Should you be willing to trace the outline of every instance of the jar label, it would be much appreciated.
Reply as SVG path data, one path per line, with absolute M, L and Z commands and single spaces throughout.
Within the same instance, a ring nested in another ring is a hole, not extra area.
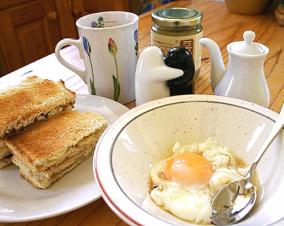
M 162 50 L 164 57 L 170 49 L 174 47 L 183 47 L 190 51 L 192 54 L 195 65 L 195 69 L 196 71 L 200 69 L 201 65 L 201 46 L 199 43 L 199 39 L 202 38 L 202 32 L 197 33 L 197 34 L 185 36 L 172 36 L 162 35 L 155 32 L 151 31 L 151 45 L 159 47 Z

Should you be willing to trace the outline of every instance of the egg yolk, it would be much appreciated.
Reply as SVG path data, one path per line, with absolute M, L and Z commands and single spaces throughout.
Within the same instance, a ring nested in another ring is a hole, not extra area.
M 185 152 L 176 155 L 167 160 L 165 168 L 163 172 L 165 179 L 184 185 L 208 185 L 210 179 L 213 173 L 213 169 L 209 161 L 202 156 L 198 154 L 189 152 Z

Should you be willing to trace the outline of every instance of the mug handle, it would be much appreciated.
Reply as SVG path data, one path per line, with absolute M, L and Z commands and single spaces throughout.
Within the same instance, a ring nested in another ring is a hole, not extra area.
M 85 82 L 86 82 L 86 77 L 87 73 L 86 72 L 86 68 L 83 70 L 82 70 L 66 61 L 61 55 L 60 52 L 60 50 L 64 47 L 68 45 L 73 45 L 77 47 L 79 51 L 81 59 L 83 56 L 83 49 L 81 44 L 80 39 L 78 40 L 67 38 L 58 42 L 55 49 L 55 55 L 59 62 L 66 67 L 80 76 L 81 79 Z

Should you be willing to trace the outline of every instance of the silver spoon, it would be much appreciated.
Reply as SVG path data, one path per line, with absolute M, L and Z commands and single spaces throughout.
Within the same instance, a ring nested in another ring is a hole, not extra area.
M 256 201 L 257 195 L 257 190 L 255 185 L 253 184 L 252 179 L 257 165 L 268 148 L 272 142 L 277 136 L 282 129 L 284 125 L 284 106 L 283 104 L 280 114 L 275 122 L 271 131 L 261 148 L 255 159 L 251 165 L 247 173 L 243 179 L 229 183 L 222 188 L 217 193 L 213 198 L 212 203 L 212 215 L 211 220 L 217 225 L 221 225 L 232 224 L 237 222 L 243 219 L 250 211 L 253 207 Z

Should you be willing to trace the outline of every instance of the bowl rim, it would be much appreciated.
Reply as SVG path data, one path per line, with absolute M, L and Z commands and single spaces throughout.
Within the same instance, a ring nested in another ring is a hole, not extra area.
M 112 155 L 113 147 L 122 130 L 135 119 L 143 114 L 158 108 L 170 105 L 191 102 L 209 102 L 229 105 L 240 108 L 243 108 L 258 114 L 274 122 L 278 115 L 278 113 L 257 104 L 234 98 L 210 95 L 184 95 L 178 96 L 169 97 L 149 102 L 132 109 L 123 115 L 104 132 L 97 144 L 93 161 L 93 172 L 103 198 L 112 210 L 123 220 L 130 225 L 155 225 L 157 224 L 167 226 L 173 225 L 171 222 L 165 221 L 158 217 L 153 215 L 142 208 L 128 197 L 118 183 L 115 177 L 112 164 Z M 274 223 L 284 218 L 284 213 L 282 218 L 275 220 L 275 222 L 270 222 L 269 224 Z

